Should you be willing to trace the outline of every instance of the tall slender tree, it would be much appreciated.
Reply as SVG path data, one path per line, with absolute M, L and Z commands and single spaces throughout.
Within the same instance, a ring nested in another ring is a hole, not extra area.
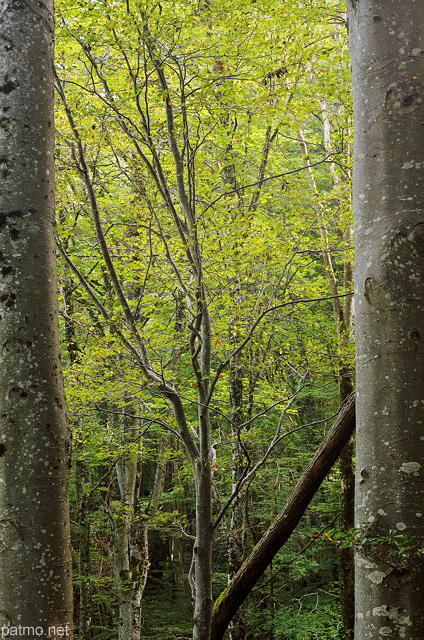
M 49 634 L 51 638 L 72 636 L 72 599 L 67 496 L 70 449 L 60 362 L 56 302 L 54 209 L 53 42 L 53 3 L 47 0 L 31 4 L 5 0 L 1 5 L 0 28 L 2 53 L 0 63 L 0 161 L 2 177 L 0 198 L 0 465 L 0 622 L 14 633 L 13 627 L 34 627 L 34 635 Z
M 422 158 L 424 139 L 423 45 L 424 33 L 424 4 L 419 0 L 348 0 L 355 129 L 354 201 L 356 256 L 357 436 L 356 522 L 358 527 L 367 526 L 367 541 L 359 545 L 356 562 L 356 638 L 387 636 L 412 640 L 421 637 L 424 620 L 424 558 L 419 549 L 424 537 L 423 517 L 424 399 L 424 351 L 422 343 L 424 332 L 424 177 Z M 402 535 L 407 541 L 400 550 L 392 541 Z
M 314 255 L 310 252 L 315 233 L 303 229 L 300 238 L 295 231 L 300 226 L 287 185 L 272 187 L 283 171 L 294 177 L 304 170 L 290 152 L 281 167 L 281 151 L 293 144 L 282 133 L 291 110 L 292 94 L 304 85 L 303 68 L 312 55 L 307 47 L 295 63 L 289 63 L 288 45 L 295 47 L 306 17 L 295 1 L 288 3 L 300 25 L 269 22 L 276 8 L 266 0 L 260 8 L 248 2 L 224 7 L 219 3 L 201 9 L 189 0 L 180 6 L 146 4 L 145 12 L 105 3 L 59 7 L 58 16 L 64 27 L 58 44 L 65 50 L 58 63 L 57 87 L 69 125 L 61 131 L 63 167 L 73 168 L 68 206 L 76 226 L 63 252 L 93 319 L 104 327 L 103 354 L 97 346 L 95 371 L 109 349 L 124 350 L 123 366 L 128 366 L 125 384 L 138 399 L 145 399 L 150 417 L 157 422 L 157 408 L 169 401 L 176 415 L 170 425 L 175 441 L 186 448 L 196 491 L 196 518 L 190 582 L 194 604 L 194 640 L 209 640 L 212 600 L 212 543 L 216 547 L 220 536 L 213 534 L 232 508 L 231 543 L 244 542 L 244 496 L 249 484 L 283 436 L 293 417 L 285 413 L 300 390 L 296 378 L 305 382 L 306 361 L 285 342 L 292 325 L 281 309 L 291 312 L 298 299 L 316 298 Z M 176 298 L 185 321 L 177 339 L 170 336 Z M 230 483 L 223 470 L 230 442 L 235 470 Z M 282 77 L 287 81 L 282 110 L 277 90 Z M 269 379 L 278 368 L 279 382 L 273 389 Z M 250 379 L 259 379 L 253 404 Z M 231 560 L 230 573 L 235 573 L 241 554 Z M 262 57 L 264 33 L 268 41 L 266 63 Z M 89 244 L 81 237 L 91 226 Z M 232 389 L 230 403 L 225 402 L 227 386 Z M 180 359 L 180 373 L 175 370 L 175 358 Z M 219 442 L 215 464 L 214 439 Z M 299 104 L 307 91 L 299 91 Z M 284 39 L 284 58 L 279 44 Z M 310 39 L 309 27 L 303 37 Z

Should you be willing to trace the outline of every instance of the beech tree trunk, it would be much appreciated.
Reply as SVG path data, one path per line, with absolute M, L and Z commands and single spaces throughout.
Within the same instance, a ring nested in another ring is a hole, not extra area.
M 353 640 L 354 636 L 354 552 L 353 547 L 337 548 L 340 599 L 340 603 L 344 632 L 344 640 Z M 352 434 L 339 456 L 339 465 L 341 489 L 341 511 L 339 519 L 340 531 L 344 533 L 349 532 L 354 525 L 354 487 L 355 483 L 354 460 L 354 435 Z M 341 366 L 340 371 L 340 397 L 343 402 L 352 392 L 354 388 L 352 372 L 348 368 Z
M 119 613 L 118 640 L 139 640 L 142 625 L 141 604 L 149 568 L 149 550 L 148 537 L 149 517 L 153 515 L 158 508 L 164 486 L 165 468 L 163 446 L 159 447 L 154 484 L 152 489 L 149 507 L 143 514 L 140 509 L 139 493 L 142 471 L 142 456 L 141 433 L 139 420 L 125 415 L 117 416 L 117 422 L 121 424 L 122 432 L 121 436 L 122 446 L 133 444 L 133 450 L 123 454 L 116 464 L 116 471 L 121 499 L 120 507 L 114 515 L 114 565 L 117 587 Z M 167 441 L 167 434 L 162 438 L 162 446 Z M 124 405 L 127 410 L 129 405 Z
M 357 428 L 356 527 L 368 526 L 367 541 L 360 545 L 356 557 L 356 635 L 358 639 L 386 637 L 413 640 L 422 637 L 424 625 L 424 557 L 422 553 L 402 553 L 393 542 L 393 532 L 410 540 L 417 551 L 424 538 L 424 435 L 424 346 L 424 181 L 423 160 L 424 138 L 424 3 L 420 0 L 348 0 L 355 129 L 354 202 L 356 256 Z
M 0 168 L 1 172 L 0 209 L 0 547 L 0 626 L 10 627 L 10 635 L 17 635 L 12 628 L 22 626 L 38 629 L 32 635 L 55 638 L 72 637 L 72 594 L 68 506 L 67 502 L 70 446 L 59 354 L 56 290 L 56 273 L 54 200 L 53 51 L 53 2 L 41 0 L 35 4 L 2 0 L 0 15 L 1 56 L 0 61 Z
M 199 425 L 201 455 L 196 462 L 194 468 L 196 496 L 196 536 L 193 551 L 194 573 L 194 591 L 193 595 L 194 611 L 193 640 L 209 640 L 212 609 L 212 504 L 212 481 L 209 415 L 207 409 L 199 408 Z
M 90 531 L 90 527 L 89 494 L 86 489 L 87 471 L 85 463 L 82 459 L 75 460 L 75 494 L 78 522 L 77 545 L 77 561 L 76 563 L 79 576 L 79 605 L 78 634 L 80 640 L 89 640 L 91 636 L 92 604 L 91 570 L 90 553 L 90 544 L 91 540 Z
M 239 571 L 225 590 L 218 598 L 213 609 L 210 640 L 222 640 L 228 625 L 235 613 L 261 577 L 275 555 L 287 540 L 296 527 L 314 495 L 335 462 L 354 431 L 355 423 L 355 397 L 351 395 L 344 404 L 333 426 L 294 488 L 285 506 L 276 519 L 245 561 Z
M 118 636 L 119 640 L 138 640 L 140 636 L 141 618 L 141 598 L 147 576 L 148 564 L 148 552 L 147 527 L 143 520 L 137 523 L 138 535 L 135 541 L 131 531 L 135 527 L 134 520 L 138 513 L 138 491 L 141 467 L 140 445 L 138 441 L 139 427 L 133 425 L 129 418 L 124 416 L 122 420 L 124 424 L 122 438 L 123 445 L 132 442 L 137 443 L 134 450 L 126 454 L 116 463 L 116 471 L 121 499 L 120 507 L 114 519 L 114 566 L 117 583 L 117 591 L 119 607 L 119 613 Z
M 232 491 L 236 491 L 242 476 L 244 465 L 244 452 L 239 441 L 239 431 L 244 420 L 243 409 L 243 374 L 239 355 L 230 363 L 229 374 L 230 396 L 231 401 L 232 465 L 231 473 L 232 477 Z M 244 559 L 246 535 L 246 509 L 247 487 L 243 485 L 238 492 L 237 496 L 232 503 L 229 536 L 227 545 L 228 557 L 228 578 L 230 582 L 241 566 Z M 232 619 L 229 630 L 229 640 L 244 640 L 246 633 L 245 615 L 242 606 Z
M 243 562 L 245 554 L 246 532 L 246 511 L 247 485 L 237 488 L 242 477 L 245 464 L 245 454 L 240 439 L 240 431 L 246 419 L 244 412 L 244 393 L 243 366 L 241 353 L 237 353 L 229 364 L 229 386 L 231 413 L 231 438 L 232 462 L 231 466 L 232 492 L 238 492 L 231 506 L 230 526 L 227 545 L 228 561 L 228 579 L 229 583 L 239 570 Z M 245 640 L 246 630 L 245 614 L 241 606 L 232 618 L 229 628 L 229 640 Z M 229 328 L 230 342 L 234 349 L 241 341 L 240 333 L 232 321 Z M 242 297 L 240 283 L 238 280 L 232 288 L 232 297 L 242 309 Z

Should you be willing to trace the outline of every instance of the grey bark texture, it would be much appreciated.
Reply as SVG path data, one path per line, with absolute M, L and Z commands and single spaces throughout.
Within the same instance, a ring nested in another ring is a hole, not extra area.
M 133 424 L 130 418 L 123 415 L 122 444 L 137 443 L 134 450 L 123 455 L 116 464 L 116 471 L 121 498 L 120 507 L 114 515 L 114 566 L 117 585 L 117 591 L 119 611 L 118 636 L 119 640 L 136 640 L 140 639 L 141 617 L 141 600 L 147 576 L 148 566 L 148 551 L 147 528 L 142 520 L 136 526 L 134 521 L 139 512 L 138 499 L 138 494 L 141 471 L 141 456 L 139 438 L 139 426 Z M 136 527 L 138 536 L 133 534 Z
M 348 0 L 355 129 L 354 202 L 356 256 L 357 430 L 356 526 L 368 528 L 367 541 L 360 544 L 356 556 L 356 623 L 355 636 L 358 640 L 385 637 L 413 640 L 423 637 L 424 619 L 424 555 L 418 550 L 424 536 L 424 235 L 424 90 L 424 3 L 420 0 Z M 407 553 L 397 550 L 392 535 L 405 535 L 415 549 Z
M 80 640 L 90 640 L 91 636 L 92 606 L 91 570 L 90 551 L 91 534 L 90 519 L 90 495 L 87 490 L 86 485 L 87 476 L 88 476 L 86 465 L 83 459 L 76 459 L 74 467 L 75 495 L 78 525 L 77 540 L 77 556 L 76 565 L 79 576 L 79 612 L 78 631 Z
M 121 499 L 119 508 L 114 512 L 114 566 L 116 581 L 119 612 L 118 640 L 139 640 L 142 629 L 142 600 L 150 564 L 148 534 L 150 518 L 154 516 L 159 506 L 164 487 L 166 470 L 165 452 L 169 438 L 168 434 L 163 434 L 157 454 L 156 470 L 148 509 L 142 514 L 139 502 L 140 484 L 143 472 L 142 461 L 141 424 L 127 416 L 118 416 L 122 425 L 122 445 L 134 444 L 136 448 L 124 454 L 115 465 Z
M 240 431 L 245 420 L 243 408 L 243 374 L 241 354 L 237 354 L 229 366 L 229 383 L 231 410 L 232 460 L 231 474 L 232 478 L 232 492 L 238 493 L 231 506 L 230 527 L 227 545 L 228 561 L 228 576 L 229 584 L 242 565 L 245 556 L 246 536 L 246 514 L 247 486 L 238 487 L 242 478 L 245 465 L 244 459 L 245 454 L 240 441 Z M 229 626 L 229 640 L 245 640 L 246 634 L 246 624 L 244 611 L 242 605 L 234 615 Z M 237 332 L 230 332 L 230 336 L 236 345 L 241 339 Z M 235 294 L 241 305 L 241 294 L 238 286 Z
M 0 169 L 1 175 L 0 198 L 0 625 L 29 627 L 26 637 L 39 637 L 41 629 L 52 638 L 72 637 L 72 596 L 68 507 L 67 502 L 70 446 L 59 354 L 56 288 L 54 197 L 53 54 L 53 3 L 48 0 L 35 3 L 16 0 L 1 0 L 0 5 Z M 31 636 L 31 626 L 38 629 Z

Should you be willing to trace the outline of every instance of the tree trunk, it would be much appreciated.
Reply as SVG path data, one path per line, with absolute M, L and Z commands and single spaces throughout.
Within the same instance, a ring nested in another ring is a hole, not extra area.
M 115 530 L 114 534 L 115 542 L 114 565 L 117 582 L 117 589 L 119 609 L 119 617 L 118 634 L 119 640 L 139 640 L 141 620 L 141 596 L 147 574 L 148 559 L 147 528 L 143 521 L 139 522 L 137 527 L 139 534 L 136 546 L 131 535 L 135 516 L 138 507 L 136 494 L 140 472 L 140 452 L 133 452 L 126 454 L 116 465 L 116 469 L 121 497 L 121 505 L 115 521 Z
M 354 555 L 352 547 L 341 548 L 337 549 L 340 601 L 344 631 L 344 640 L 354 640 Z M 340 531 L 346 534 L 354 525 L 354 465 L 353 461 L 354 455 L 354 435 L 352 434 L 342 451 L 339 458 L 339 463 L 341 490 L 341 512 L 339 520 Z M 343 402 L 352 392 L 354 387 L 352 372 L 345 367 L 340 367 L 340 396 Z
M 116 419 L 121 429 L 121 440 L 123 446 L 132 445 L 131 449 L 123 454 L 116 464 L 116 472 L 120 494 L 120 507 L 114 519 L 114 566 L 117 583 L 117 589 L 119 613 L 118 636 L 119 640 L 139 640 L 141 625 L 141 601 L 147 577 L 149 564 L 148 545 L 148 527 L 146 519 L 140 516 L 138 499 L 141 471 L 141 449 L 139 421 L 125 415 L 125 409 L 123 416 L 116 415 Z M 128 405 L 123 405 L 128 411 Z
M 208 412 L 205 408 L 199 408 L 199 416 L 201 439 L 201 454 L 194 466 L 196 495 L 196 536 L 193 551 L 194 575 L 194 589 L 193 598 L 194 602 L 193 635 L 193 640 L 209 640 L 212 609 L 212 479 L 209 417 Z
M 232 416 L 231 424 L 232 428 L 232 491 L 236 491 L 242 476 L 244 465 L 244 452 L 239 441 L 239 430 L 243 422 L 243 413 L 242 409 L 243 397 L 243 384 L 241 366 L 238 355 L 234 362 L 230 363 L 230 369 L 229 376 Z M 245 553 L 246 529 L 246 509 L 247 487 L 242 486 L 232 504 L 228 545 L 228 578 L 230 583 L 242 565 Z M 246 628 L 244 611 L 241 607 L 231 621 L 229 632 L 229 640 L 244 640 Z
M 147 578 L 149 564 L 148 545 L 148 529 L 147 522 L 141 521 L 133 526 L 131 536 L 125 526 L 119 533 L 117 540 L 117 549 L 121 551 L 115 559 L 115 568 L 120 570 L 120 584 L 118 592 L 119 606 L 119 620 L 118 633 L 119 640 L 139 640 L 142 622 L 141 609 L 142 597 Z M 125 541 L 128 545 L 125 551 L 123 548 Z
M 424 176 L 422 161 L 424 142 L 424 55 L 424 3 L 420 0 L 349 0 L 349 33 L 351 52 L 355 129 L 354 200 L 356 260 L 357 414 L 357 434 L 356 527 L 367 526 L 367 541 L 361 544 L 356 555 L 356 636 L 359 640 L 384 636 L 413 640 L 422 637 L 424 625 L 424 557 L 422 553 L 409 554 L 399 549 L 392 535 L 416 536 L 410 544 L 418 549 L 424 538 L 423 426 L 424 420 L 424 349 L 421 343 L 424 332 Z
M 80 640 L 89 640 L 91 635 L 92 602 L 91 573 L 90 550 L 90 537 L 89 496 L 86 489 L 86 484 L 87 470 L 84 461 L 80 458 L 75 461 L 75 489 L 76 505 L 78 517 L 77 552 L 77 565 L 79 577 L 79 608 L 78 633 Z
M 241 353 L 237 353 L 229 364 L 229 384 L 231 415 L 231 437 L 232 459 L 231 471 L 232 481 L 232 492 L 236 492 L 243 474 L 245 453 L 241 444 L 242 435 L 240 431 L 245 420 L 243 408 L 243 389 L 244 385 Z M 230 527 L 227 546 L 228 556 L 228 578 L 229 584 L 241 567 L 245 556 L 246 528 L 246 508 L 247 486 L 243 485 L 239 490 L 231 506 Z M 243 607 L 240 607 L 231 621 L 229 628 L 229 640 L 245 640 L 246 625 Z M 240 332 L 234 326 L 234 321 L 230 325 L 230 343 L 234 349 L 241 340 Z M 242 309 L 242 299 L 240 281 L 232 287 L 232 297 Z
M 1 355 L 0 378 L 0 510 L 0 625 L 38 627 L 38 631 L 53 638 L 72 636 L 72 596 L 68 496 L 70 442 L 66 414 L 59 354 L 56 288 L 54 197 L 53 55 L 53 3 L 47 0 L 34 5 L 4 0 L 0 15 L 0 31 L 2 46 L 0 62 L 0 125 L 2 186 L 0 197 L 0 335 Z
M 218 598 L 213 609 L 212 626 L 210 640 L 221 640 L 230 621 L 234 614 L 263 574 L 275 555 L 287 540 L 297 525 L 314 495 L 322 482 L 331 469 L 354 430 L 355 422 L 355 404 L 353 394 L 344 404 L 338 417 L 333 426 L 316 453 L 313 459 L 298 481 L 285 506 L 276 519 L 245 561 L 240 570 L 223 593 Z

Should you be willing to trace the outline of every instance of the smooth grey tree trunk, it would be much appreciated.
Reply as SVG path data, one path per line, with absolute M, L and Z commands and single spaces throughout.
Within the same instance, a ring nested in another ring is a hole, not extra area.
M 354 203 L 356 258 L 357 431 L 356 526 L 370 528 L 356 555 L 356 639 L 385 637 L 413 640 L 423 637 L 424 621 L 424 555 L 416 551 L 411 557 L 397 550 L 390 532 L 415 538 L 411 545 L 418 547 L 423 540 L 424 526 L 424 172 L 424 3 L 419 0 L 348 0 L 355 130 Z
M 209 640 L 212 610 L 212 482 L 209 411 L 203 407 L 199 407 L 200 456 L 196 461 L 194 467 L 196 498 L 196 534 L 193 552 L 195 583 L 194 595 L 193 640 Z
M 85 462 L 82 458 L 77 458 L 74 465 L 75 499 L 76 504 L 78 525 L 77 542 L 77 557 L 76 564 L 79 576 L 79 613 L 78 628 L 79 640 L 90 640 L 92 635 L 91 631 L 92 613 L 92 597 L 90 547 L 91 537 L 90 514 L 90 495 L 86 488 L 87 472 L 87 468 Z
M 145 520 L 140 517 L 138 497 L 142 466 L 141 453 L 141 437 L 139 420 L 125 415 L 125 409 L 122 415 L 117 414 L 115 418 L 118 428 L 121 432 L 121 446 L 133 445 L 133 449 L 121 455 L 115 466 L 120 495 L 120 506 L 112 512 L 114 527 L 114 565 L 118 603 L 119 620 L 118 625 L 118 640 L 139 640 L 141 625 L 141 601 L 149 567 L 147 529 Z M 127 411 L 130 406 L 127 402 L 124 406 Z M 131 406 L 130 411 L 135 414 L 135 409 Z M 135 524 L 138 515 L 139 521 Z
M 232 491 L 237 494 L 231 506 L 230 524 L 227 544 L 228 564 L 228 582 L 230 583 L 241 567 L 245 556 L 246 538 L 246 515 L 247 485 L 239 486 L 245 466 L 245 451 L 241 445 L 240 432 L 246 419 L 244 407 L 244 387 L 242 355 L 238 352 L 229 364 L 228 379 L 231 411 L 230 415 L 231 423 L 231 449 L 232 453 L 231 474 Z M 234 615 L 229 626 L 229 640 L 245 640 L 246 634 L 246 623 L 244 609 L 242 605 Z M 234 349 L 243 340 L 234 322 L 230 322 L 229 331 L 230 342 Z M 240 281 L 236 280 L 232 288 L 232 296 L 241 309 L 243 302 Z
M 59 354 L 56 290 L 56 274 L 54 200 L 53 50 L 53 3 L 47 0 L 38 3 L 2 0 L 0 4 L 0 169 L 1 175 L 0 198 L 0 626 L 39 628 L 32 633 L 30 628 L 25 637 L 48 637 L 72 637 L 72 595 L 68 506 L 67 499 L 70 446 Z

